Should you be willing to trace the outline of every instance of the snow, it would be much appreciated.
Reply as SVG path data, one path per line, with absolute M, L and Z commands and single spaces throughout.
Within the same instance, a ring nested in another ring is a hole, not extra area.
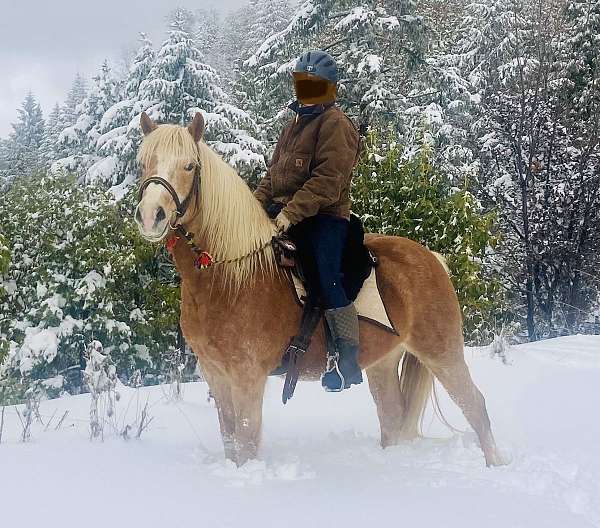
M 25 328 L 25 338 L 19 352 L 20 358 L 20 369 L 22 373 L 30 371 L 40 359 L 38 358 L 43 357 L 46 362 L 51 362 L 56 356 L 58 349 L 57 328 Z
M 106 285 L 106 281 L 104 277 L 96 271 L 92 269 L 86 276 L 81 279 L 80 284 L 76 291 L 77 294 L 84 296 L 89 296 L 93 294 L 96 290 L 103 289 Z
M 128 111 L 132 105 L 132 101 L 128 99 L 125 99 L 114 104 L 104 113 L 101 119 L 100 124 L 100 130 L 106 130 L 121 111 Z
M 119 162 L 118 156 L 109 156 L 100 160 L 93 164 L 87 172 L 86 181 L 90 183 L 95 182 L 103 182 L 110 181 L 114 178 Z
M 499 445 L 511 464 L 487 469 L 473 432 L 450 433 L 429 411 L 425 421 L 426 437 L 384 450 L 378 446 L 378 422 L 367 384 L 340 394 L 325 394 L 318 383 L 300 383 L 293 400 L 285 407 L 280 403 L 281 379 L 270 379 L 266 393 L 261 458 L 238 469 L 223 457 L 215 407 L 208 401 L 205 383 L 185 384 L 183 402 L 170 401 L 168 387 L 161 386 L 136 390 L 118 386 L 119 400 L 112 420 L 117 431 L 134 422 L 147 400 L 152 422 L 139 440 L 124 440 L 106 428 L 104 442 L 89 442 L 89 396 L 83 395 L 42 402 L 40 410 L 45 423 L 54 415 L 50 427 L 34 424 L 31 443 L 19 443 L 20 425 L 14 408 L 7 406 L 0 455 L 0 518 L 5 526 L 77 527 L 84 521 L 87 528 L 108 526 L 179 527 L 197 526 L 234 527 L 269 526 L 282 523 L 287 527 L 326 526 L 405 526 L 479 528 L 591 528 L 600 526 L 600 434 L 598 377 L 600 373 L 600 336 L 573 336 L 514 347 L 508 351 L 508 365 L 484 349 L 468 349 L 465 354 L 475 381 L 484 392 Z M 436 388 L 443 412 L 455 428 L 466 429 L 465 421 L 442 389 Z M 58 431 L 54 427 L 67 409 L 69 413 Z
M 122 182 L 116 185 L 112 186 L 109 190 L 115 201 L 118 202 L 123 199 L 126 195 L 131 186 L 136 182 L 136 175 L 129 173 Z
M 335 26 L 335 28 L 343 30 L 354 27 L 355 25 L 367 22 L 372 15 L 372 11 L 368 10 L 363 7 L 357 7 L 352 9 L 349 14 L 341 18 L 339 22 Z

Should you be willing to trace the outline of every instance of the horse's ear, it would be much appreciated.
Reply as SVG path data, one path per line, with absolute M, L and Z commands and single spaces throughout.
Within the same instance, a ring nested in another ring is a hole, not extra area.
M 204 132 L 204 120 L 202 114 L 199 112 L 197 112 L 193 120 L 188 127 L 188 129 L 193 138 L 196 143 L 200 141 Z
M 146 112 L 142 112 L 140 120 L 140 124 L 144 135 L 148 135 L 157 128 L 157 124 L 148 116 Z

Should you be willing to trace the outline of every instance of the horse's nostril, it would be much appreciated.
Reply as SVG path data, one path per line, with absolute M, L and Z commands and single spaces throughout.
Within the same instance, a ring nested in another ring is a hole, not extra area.
M 158 207 L 156 215 L 156 222 L 159 222 L 165 219 L 166 217 L 164 209 L 162 207 Z
M 135 217 L 138 223 L 142 224 L 142 218 L 141 213 L 139 207 L 136 210 Z

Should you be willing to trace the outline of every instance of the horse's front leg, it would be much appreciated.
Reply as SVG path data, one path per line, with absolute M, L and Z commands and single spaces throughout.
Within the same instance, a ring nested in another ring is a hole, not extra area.
M 262 413 L 263 399 L 266 382 L 266 375 L 254 377 L 247 371 L 231 379 L 231 392 L 235 414 L 234 448 L 236 455 L 234 462 L 239 466 L 257 457 L 260 443 L 262 423 Z
M 204 373 L 210 389 L 211 394 L 214 398 L 217 410 L 221 434 L 226 458 L 236 461 L 235 440 L 235 425 L 236 421 L 230 382 L 228 378 L 219 373 L 210 371 L 208 368 L 204 368 Z

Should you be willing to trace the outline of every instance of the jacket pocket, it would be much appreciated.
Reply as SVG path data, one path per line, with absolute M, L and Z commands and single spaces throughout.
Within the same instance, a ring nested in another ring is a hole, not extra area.
M 312 153 L 308 152 L 292 152 L 286 161 L 284 175 L 289 194 L 293 194 L 304 185 L 304 183 L 310 178 L 310 165 L 312 158 Z

